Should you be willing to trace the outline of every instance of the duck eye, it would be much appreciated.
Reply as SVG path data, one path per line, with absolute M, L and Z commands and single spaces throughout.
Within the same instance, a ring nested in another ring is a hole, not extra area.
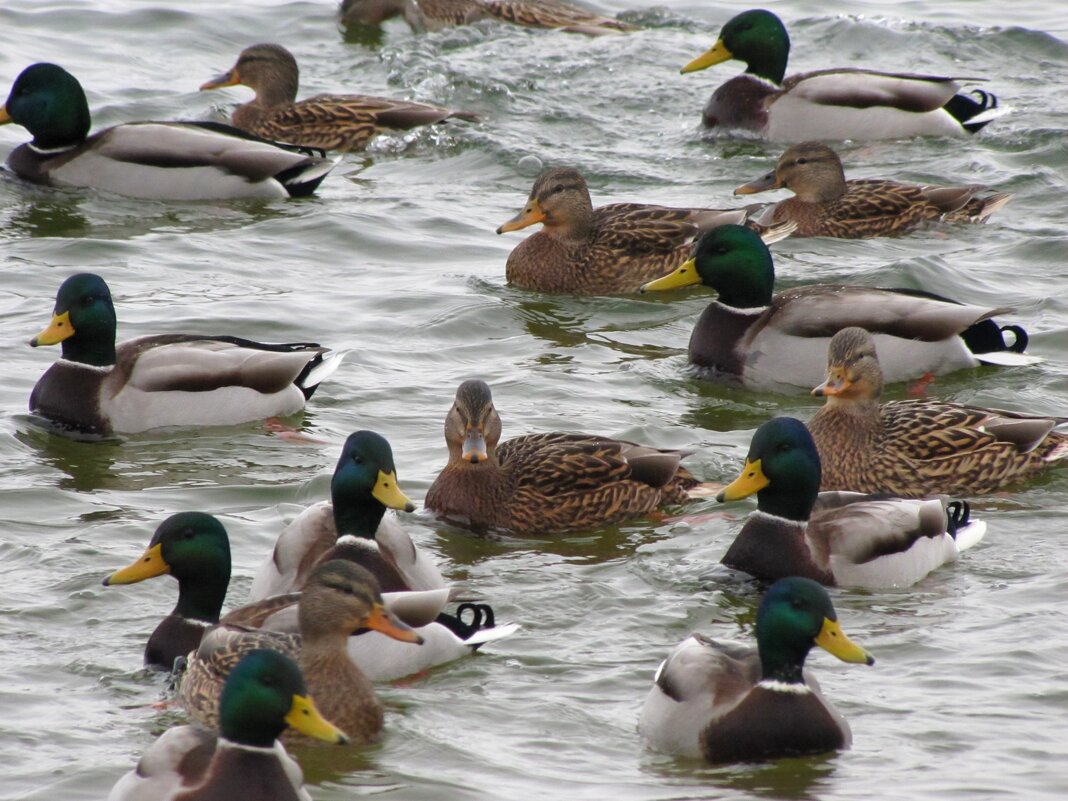
M 789 442 L 785 442 L 780 444 L 776 447 L 776 451 L 780 453 L 784 453 L 788 452 L 792 450 L 792 446 Z
M 353 462 L 358 465 L 360 465 L 364 464 L 364 461 L 361 455 L 354 455 L 353 458 Z
M 797 159 L 796 163 L 799 165 L 804 165 L 808 163 L 808 159 L 804 157 L 802 157 Z

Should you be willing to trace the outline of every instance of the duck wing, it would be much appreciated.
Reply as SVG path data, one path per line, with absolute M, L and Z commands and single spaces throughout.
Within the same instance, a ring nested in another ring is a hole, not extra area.
M 950 101 L 961 88 L 959 81 L 979 82 L 987 79 L 883 72 L 853 68 L 835 68 L 788 75 L 781 88 L 798 99 L 820 105 L 868 109 L 874 106 L 885 106 L 909 112 L 919 113 L 937 110 Z
M 249 594 L 250 600 L 256 601 L 272 596 L 301 589 L 311 572 L 325 554 L 335 547 L 337 540 L 337 531 L 333 515 L 333 505 L 328 501 L 323 501 L 305 509 L 280 534 L 272 552 L 257 570 Z

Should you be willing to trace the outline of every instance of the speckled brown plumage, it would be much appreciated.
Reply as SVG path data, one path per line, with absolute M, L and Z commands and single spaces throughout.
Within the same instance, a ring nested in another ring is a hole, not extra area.
M 425 507 L 446 520 L 482 533 L 497 530 L 520 534 L 553 534 L 608 525 L 648 513 L 666 504 L 681 504 L 687 500 L 687 490 L 698 484 L 691 474 L 678 464 L 687 452 L 654 449 L 615 439 L 574 434 L 552 433 L 519 437 L 498 445 L 502 426 L 485 381 L 465 381 L 457 391 L 456 402 L 446 419 L 445 430 L 450 459 L 427 493 Z
M 343 24 L 376 24 L 395 16 L 403 16 L 413 30 L 419 32 L 472 23 L 482 19 L 494 19 L 527 27 L 557 29 L 594 35 L 636 30 L 635 26 L 612 18 L 603 16 L 559 0 L 343 0 L 339 11 Z
M 300 598 L 298 612 L 300 635 L 255 629 L 278 604 L 273 598 L 254 612 L 235 610 L 228 615 L 228 620 L 244 620 L 248 625 L 223 623 L 208 632 L 189 662 L 179 688 L 180 701 L 194 719 L 212 728 L 218 726 L 218 703 L 226 677 L 241 658 L 252 650 L 266 648 L 283 652 L 298 662 L 311 694 L 323 716 L 339 727 L 358 745 L 376 740 L 383 724 L 383 711 L 371 683 L 349 658 L 346 648 L 349 635 L 366 624 L 373 609 L 383 603 L 377 585 L 368 572 L 349 562 L 338 560 L 323 564 L 313 573 Z M 285 737 L 303 739 L 303 735 L 290 730 Z
M 1068 436 L 1051 430 L 1068 419 L 1043 417 L 926 399 L 878 402 L 882 387 L 882 377 L 871 336 L 861 328 L 847 328 L 833 337 L 829 351 L 827 382 L 813 391 L 829 398 L 808 425 L 819 450 L 823 466 L 821 489 L 888 492 L 911 498 L 933 494 L 972 495 L 993 492 L 1005 486 L 1031 477 L 1068 458 Z
M 455 118 L 472 121 L 478 118 L 475 114 L 417 102 L 353 94 L 322 94 L 296 102 L 299 78 L 296 61 L 288 50 L 276 44 L 258 44 L 245 49 L 232 69 L 200 87 L 208 89 L 239 84 L 247 85 L 256 92 L 255 100 L 237 107 L 232 116 L 233 125 L 256 135 L 272 140 L 342 152 L 363 149 L 376 134 L 393 130 L 406 130 Z
M 706 230 L 728 223 L 745 223 L 748 209 L 720 210 L 701 208 L 679 208 L 631 203 L 612 204 L 594 209 L 586 182 L 578 171 L 568 168 L 553 168 L 542 173 L 535 182 L 526 205 L 518 215 L 498 228 L 498 234 L 519 229 L 541 222 L 544 228 L 517 245 L 508 257 L 505 274 L 509 283 L 531 290 L 585 294 L 636 293 L 641 285 L 671 271 L 690 257 L 694 240 Z M 768 233 L 771 242 L 785 234 L 775 228 Z
M 846 180 L 840 159 L 831 148 L 816 142 L 806 142 L 791 147 L 784 152 L 772 173 L 738 188 L 735 194 L 747 194 L 780 188 L 790 189 L 796 195 L 774 205 L 770 211 L 759 216 L 762 221 L 780 223 L 792 220 L 798 224 L 795 236 L 825 236 L 841 238 L 866 238 L 907 232 L 926 222 L 981 222 L 1013 197 L 1008 193 L 989 194 L 982 185 L 938 186 L 910 184 L 884 179 L 860 179 Z

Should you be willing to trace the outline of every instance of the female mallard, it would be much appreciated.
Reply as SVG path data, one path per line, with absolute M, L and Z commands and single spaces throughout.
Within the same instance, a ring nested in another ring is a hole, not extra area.
M 685 756 L 702 757 L 712 763 L 755 761 L 820 753 L 850 747 L 852 734 L 846 721 L 821 694 L 817 681 L 804 671 L 805 659 L 815 644 L 845 662 L 872 665 L 875 659 L 843 634 L 831 601 L 822 586 L 806 578 L 792 577 L 779 580 L 769 588 L 759 608 L 756 621 L 757 647 L 732 641 L 717 641 L 696 633 L 677 646 L 659 668 L 640 715 L 639 732 L 654 749 Z
M 374 136 L 387 131 L 406 130 L 455 118 L 471 121 L 479 119 L 474 114 L 423 103 L 361 95 L 319 95 L 297 102 L 299 72 L 295 57 L 285 48 L 276 44 L 257 44 L 242 50 L 233 68 L 201 85 L 201 91 L 242 84 L 254 90 L 255 99 L 238 107 L 232 115 L 232 125 L 255 135 L 296 145 L 340 151 L 363 150 Z
M 751 130 L 772 141 L 785 141 L 900 138 L 925 135 L 956 136 L 975 132 L 1000 114 L 993 94 L 976 90 L 973 97 L 958 93 L 960 80 L 983 80 L 881 72 L 852 68 L 828 69 L 796 74 L 784 79 L 791 42 L 782 21 L 772 12 L 760 9 L 743 12 L 726 22 L 714 47 L 682 68 L 683 73 L 697 71 L 734 58 L 747 63 L 746 71 L 717 88 L 702 113 L 705 126 Z
M 336 744 L 347 743 L 346 735 L 320 715 L 308 693 L 300 670 L 291 658 L 272 650 L 256 650 L 245 655 L 232 669 L 218 698 L 219 734 L 197 726 L 172 727 L 149 747 L 136 768 L 124 776 L 111 790 L 107 801 L 210 801 L 214 799 L 241 798 L 263 801 L 310 801 L 299 765 L 288 754 L 278 738 L 288 725 L 310 737 Z
M 636 30 L 635 26 L 612 18 L 599 15 L 561 0 L 342 0 L 340 11 L 342 25 L 365 24 L 377 24 L 392 17 L 403 16 L 413 31 L 420 32 L 439 30 L 446 27 L 469 24 L 485 18 L 535 28 L 555 29 L 592 35 L 616 33 Z
M 983 194 L 987 188 L 981 185 L 941 186 L 909 184 L 883 179 L 858 179 L 846 180 L 840 158 L 831 148 L 818 142 L 805 142 L 789 148 L 782 154 L 774 171 L 735 190 L 735 194 L 750 194 L 780 188 L 790 189 L 796 196 L 774 204 L 758 216 L 765 223 L 797 222 L 795 236 L 824 236 L 844 238 L 865 238 L 906 232 L 926 222 L 982 222 L 1011 199 L 1012 193 Z
M 827 380 L 812 392 L 828 400 L 808 424 L 824 462 L 822 486 L 826 490 L 847 489 L 865 492 L 888 492 L 913 497 L 937 493 L 971 495 L 996 491 L 1004 486 L 1031 477 L 1068 458 L 1068 436 L 1052 429 L 1068 419 L 1037 416 L 927 399 L 894 401 L 879 404 L 884 379 L 872 336 L 862 328 L 846 328 L 834 336 L 828 349 Z
M 685 503 L 689 497 L 687 491 L 699 484 L 680 462 L 689 452 L 651 448 L 624 441 L 587 435 L 556 433 L 522 436 L 498 445 L 502 424 L 493 404 L 490 389 L 483 380 L 463 381 L 444 423 L 449 460 L 428 491 L 424 505 L 443 519 L 481 533 L 497 530 L 520 534 L 554 534 L 609 525 L 655 511 L 663 505 Z
M 109 127 L 89 137 L 90 113 L 84 91 L 76 78 L 55 64 L 39 63 L 26 68 L 16 80 L 0 116 L 0 124 L 14 122 L 28 129 L 34 140 L 16 148 L 7 158 L 7 164 L 18 176 L 37 184 L 91 188 L 142 199 L 187 200 L 296 197 L 310 195 L 336 163 L 296 148 L 287 148 L 249 135 L 237 129 L 213 123 L 179 122 L 134 122 Z
M 158 527 L 143 555 L 127 567 L 113 573 L 102 581 L 105 586 L 129 584 L 169 573 L 177 579 L 179 592 L 176 607 L 156 628 L 148 640 L 144 656 L 145 665 L 171 671 L 176 658 L 183 657 L 198 647 L 207 628 L 219 622 L 220 614 L 231 575 L 231 564 L 229 540 L 225 529 L 215 517 L 201 512 L 185 512 L 171 516 Z
M 325 716 L 337 725 L 354 743 L 365 744 L 376 739 L 383 725 L 383 711 L 369 680 L 350 659 L 346 647 L 349 635 L 361 628 L 369 628 L 405 642 L 422 643 L 421 638 L 386 609 L 377 583 L 371 574 L 356 564 L 343 560 L 333 560 L 319 565 L 311 574 L 298 602 L 298 635 L 224 624 L 209 630 L 190 658 L 178 689 L 183 705 L 194 719 L 212 728 L 218 725 L 219 697 L 230 670 L 249 651 L 266 648 L 282 651 L 297 661 L 312 693 Z
M 29 342 L 31 346 L 62 344 L 62 357 L 43 374 L 30 394 L 29 409 L 62 428 L 95 435 L 131 434 L 168 426 L 230 425 L 300 412 L 321 381 L 336 369 L 343 355 L 313 343 L 264 344 L 235 337 L 170 334 L 142 336 L 116 345 L 116 316 L 108 285 L 96 274 L 82 273 L 67 278 L 59 288 L 51 324 Z
M 918 290 L 834 285 L 801 286 L 773 295 L 775 276 L 771 254 L 755 233 L 744 227 L 728 224 L 702 235 L 691 259 L 669 275 L 642 286 L 641 292 L 673 289 L 701 283 L 716 290 L 718 297 L 702 312 L 689 341 L 689 361 L 713 375 L 754 388 L 810 387 L 824 376 L 826 347 L 838 329 L 860 324 L 875 332 L 884 351 L 888 382 L 915 379 L 927 373 L 941 374 L 986 363 L 1007 365 L 1032 364 L 1040 360 L 1023 354 L 1028 339 L 1019 326 L 999 327 L 990 317 L 1013 310 L 967 305 Z M 1005 344 L 1004 331 L 1013 333 L 1012 345 Z
M 594 209 L 586 182 L 577 170 L 569 168 L 553 168 L 542 173 L 535 182 L 524 210 L 497 229 L 497 234 L 518 230 L 540 222 L 544 228 L 517 245 L 510 254 L 506 266 L 506 281 L 523 288 L 549 292 L 568 292 L 586 294 L 634 293 L 644 283 L 681 264 L 691 253 L 694 239 L 704 231 L 729 223 L 744 223 L 749 213 L 746 209 L 723 211 L 710 209 L 678 208 L 629 203 L 612 204 Z M 788 235 L 794 225 L 763 229 L 771 243 Z
M 758 510 L 751 514 L 722 559 L 722 564 L 768 582 L 789 576 L 803 576 L 829 586 L 842 585 L 873 587 L 911 586 L 939 566 L 955 560 L 961 552 L 978 542 L 985 532 L 985 523 L 970 520 L 967 505 L 961 502 L 946 503 L 944 499 L 914 500 L 880 494 L 870 496 L 857 492 L 820 492 L 821 459 L 812 437 L 802 422 L 786 416 L 770 420 L 755 431 L 742 473 L 717 496 L 718 501 L 734 501 L 757 493 Z

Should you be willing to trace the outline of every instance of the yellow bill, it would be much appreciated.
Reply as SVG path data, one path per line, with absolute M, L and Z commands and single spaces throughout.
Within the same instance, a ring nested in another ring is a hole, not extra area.
M 700 56 L 685 65 L 680 71 L 683 74 L 701 70 L 729 60 L 733 58 L 733 53 L 726 46 L 722 40 L 717 40 L 713 47 Z
M 103 580 L 104 586 L 131 584 L 169 573 L 171 568 L 162 557 L 162 544 L 157 544 L 147 549 L 142 556 L 130 565 L 115 572 Z
M 740 475 L 717 495 L 717 501 L 722 502 L 739 500 L 750 496 L 769 486 L 770 482 L 762 471 L 761 459 L 751 462 L 747 460 Z
M 322 717 L 310 696 L 293 695 L 291 708 L 285 719 L 286 723 L 298 731 L 310 737 L 334 744 L 345 744 L 350 740 L 345 733 Z
M 372 491 L 373 497 L 388 508 L 397 509 L 412 513 L 415 509 L 414 503 L 403 493 L 399 489 L 395 471 L 388 473 L 379 470 L 377 481 Z
M 862 663 L 870 666 L 874 664 L 875 660 L 866 650 L 852 642 L 841 629 L 837 621 L 824 617 L 823 627 L 813 642 L 841 660 L 848 663 Z
M 683 288 L 701 283 L 701 277 L 697 270 L 695 259 L 691 258 L 685 262 L 678 268 L 669 274 L 642 285 L 639 289 L 640 294 L 652 291 L 664 291 Z
M 498 234 L 519 230 L 534 224 L 545 221 L 545 215 L 541 208 L 537 200 L 531 200 L 525 208 L 514 217 L 500 226 L 497 230 Z
M 70 320 L 70 311 L 54 315 L 48 327 L 31 339 L 29 344 L 33 347 L 55 345 L 73 336 L 75 332 Z

